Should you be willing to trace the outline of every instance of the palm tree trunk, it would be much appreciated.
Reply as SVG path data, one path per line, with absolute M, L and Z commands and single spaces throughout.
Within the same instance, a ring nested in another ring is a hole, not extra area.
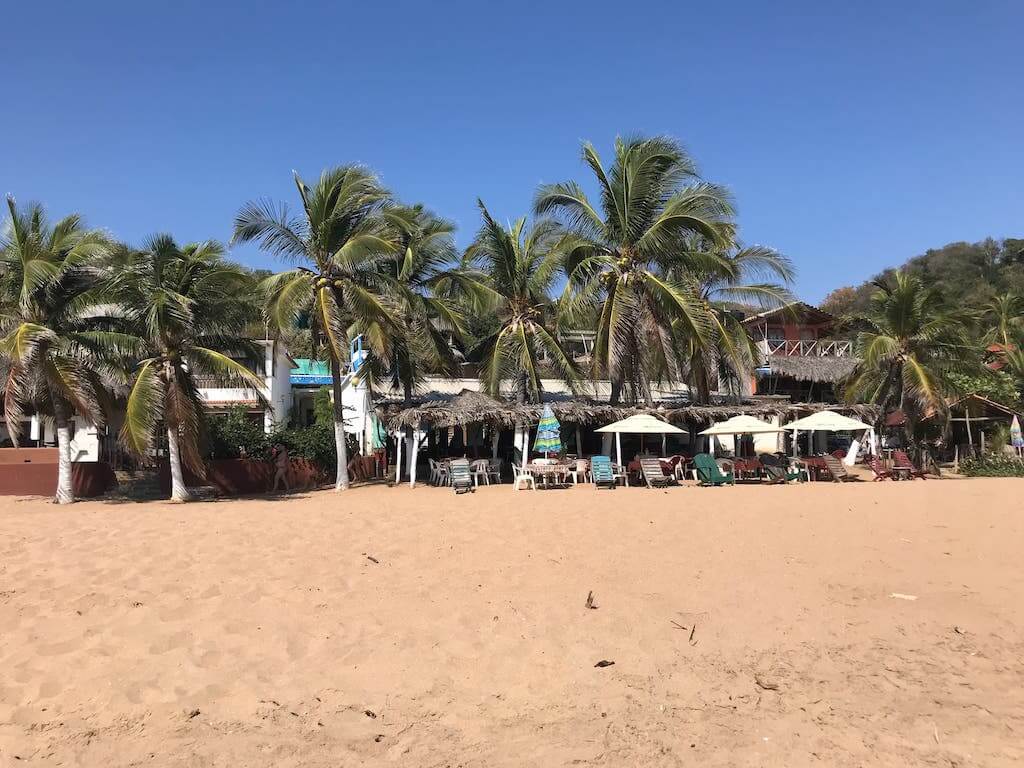
M 53 403 L 58 446 L 58 475 L 55 502 L 59 504 L 68 504 L 75 502 L 72 474 L 72 466 L 70 448 L 70 424 L 67 412 L 63 403 L 55 398 Z
M 620 402 L 623 385 L 622 379 L 614 379 L 610 381 L 611 389 L 609 404 L 616 405 Z
M 649 408 L 653 408 L 654 404 L 652 392 L 649 379 L 645 373 L 641 371 L 641 381 L 640 379 L 641 390 L 645 404 Z
M 182 467 L 178 432 L 176 428 L 168 424 L 167 429 L 169 466 L 171 479 L 171 500 L 177 502 L 187 502 L 192 498 L 184 479 Z
M 347 490 L 349 486 L 347 450 L 347 444 L 344 426 L 344 412 L 340 365 L 332 350 L 331 361 L 333 400 L 334 428 L 335 436 L 337 461 L 336 466 L 336 478 L 335 491 Z

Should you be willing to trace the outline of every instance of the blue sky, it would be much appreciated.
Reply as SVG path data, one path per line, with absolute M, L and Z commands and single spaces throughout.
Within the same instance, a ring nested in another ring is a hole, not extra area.
M 537 184 L 571 178 L 590 184 L 579 158 L 580 141 L 591 139 L 606 156 L 618 134 L 671 134 L 688 146 L 707 178 L 728 186 L 737 198 L 742 239 L 775 247 L 791 256 L 800 271 L 796 291 L 810 302 L 929 248 L 957 240 L 1024 235 L 1024 94 L 1019 42 L 1024 23 L 1024 2 L 535 3 L 254 2 L 15 3 L 3 13 L 4 92 L 0 136 L 0 191 L 44 202 L 54 215 L 77 211 L 131 243 L 162 230 L 183 241 L 229 237 L 232 217 L 245 200 L 263 196 L 295 203 L 290 171 L 314 177 L 325 166 L 359 161 L 374 168 L 403 201 L 424 203 L 458 224 L 464 246 L 477 228 L 477 195 L 503 220 L 527 213 Z M 252 266 L 274 263 L 249 246 L 234 253 Z

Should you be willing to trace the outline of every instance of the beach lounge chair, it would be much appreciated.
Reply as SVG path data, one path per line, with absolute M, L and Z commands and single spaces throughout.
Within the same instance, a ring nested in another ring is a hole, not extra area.
M 893 453 L 893 471 L 905 473 L 915 478 L 927 479 L 924 471 L 916 468 L 907 453 L 901 450 L 895 450 Z
M 616 480 L 614 476 L 610 459 L 608 456 L 594 456 L 591 460 L 591 472 L 594 484 L 598 487 L 608 487 L 614 489 L 616 486 Z
M 830 475 L 835 482 L 846 482 L 856 480 L 856 478 L 848 472 L 844 464 L 832 455 L 825 455 L 823 458 Z
M 732 472 L 723 473 L 711 455 L 705 453 L 695 455 L 693 461 L 696 475 L 698 482 L 702 485 L 707 485 L 716 486 L 728 484 L 732 485 L 735 481 Z
M 877 457 L 872 457 L 869 465 L 874 475 L 873 481 L 880 481 L 888 479 L 893 479 L 892 471 L 884 467 L 881 462 Z
M 642 476 L 649 488 L 662 487 L 666 487 L 676 482 L 672 475 L 665 475 L 660 462 L 657 458 L 651 457 L 645 457 L 640 459 Z
M 451 461 L 451 484 L 456 494 L 464 492 L 472 492 L 475 490 L 473 484 L 469 461 L 466 459 L 456 459 Z
M 806 472 L 790 471 L 789 461 L 784 457 L 773 454 L 761 454 L 758 458 L 768 484 L 782 484 L 793 481 L 808 480 Z

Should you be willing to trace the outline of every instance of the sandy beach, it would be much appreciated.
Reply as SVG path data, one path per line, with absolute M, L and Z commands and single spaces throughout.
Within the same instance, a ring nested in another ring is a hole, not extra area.
M 497 486 L 456 498 L 449 489 L 364 487 L 341 495 L 326 491 L 266 500 L 232 500 L 188 505 L 86 502 L 63 509 L 42 500 L 0 500 L 0 766 L 490 766 L 864 765 L 1009 766 L 1024 760 L 1024 520 L 1020 480 L 935 480 L 926 482 L 768 487 L 523 491 Z

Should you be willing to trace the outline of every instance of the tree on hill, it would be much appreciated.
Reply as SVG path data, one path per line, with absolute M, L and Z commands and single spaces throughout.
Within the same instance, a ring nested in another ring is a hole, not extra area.
M 946 301 L 955 306 L 981 308 L 991 302 L 996 296 L 1009 293 L 1024 294 L 1024 239 L 1009 238 L 1002 240 L 989 238 L 978 243 L 956 242 L 937 249 L 931 249 L 909 260 L 898 269 L 938 291 Z M 821 304 L 822 308 L 836 315 L 856 315 L 868 310 L 877 282 L 891 280 L 897 268 L 890 268 L 858 286 L 845 286 L 832 291 Z

